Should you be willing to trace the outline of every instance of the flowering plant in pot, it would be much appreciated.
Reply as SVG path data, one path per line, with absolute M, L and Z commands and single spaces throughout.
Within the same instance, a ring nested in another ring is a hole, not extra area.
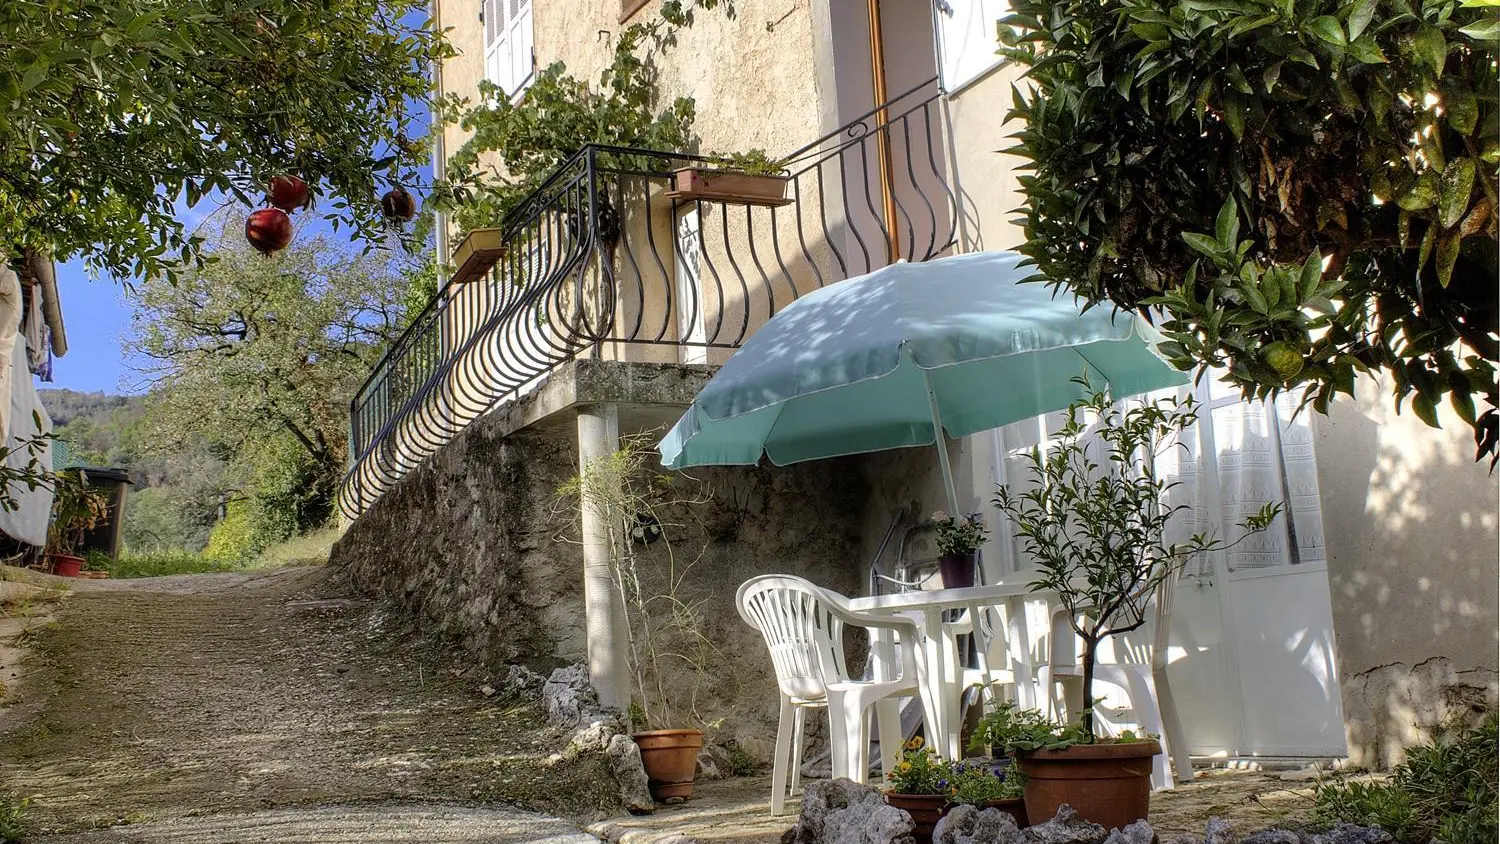
M 939 758 L 932 748 L 925 746 L 923 739 L 919 736 L 906 741 L 900 760 L 886 775 L 889 786 L 884 796 L 887 803 L 908 813 L 915 824 L 913 835 L 917 843 L 930 842 L 933 828 L 945 812 L 955 793 L 955 765 Z
M 965 804 L 975 806 L 981 809 L 996 808 L 1011 815 L 1019 828 L 1029 826 L 1023 798 L 1025 775 L 1012 765 L 997 766 L 983 762 L 965 761 L 955 766 L 952 778 L 953 789 L 949 804 L 956 805 Z
M 960 517 L 951 516 L 943 511 L 935 511 L 930 518 L 936 528 L 936 540 L 940 556 L 939 565 L 944 588 L 952 588 L 973 586 L 978 550 L 988 536 L 988 530 L 983 523 L 980 514 L 975 513 Z
M 1086 394 L 1067 408 L 1065 421 L 1050 449 L 1034 448 L 1028 458 L 1029 487 L 1021 491 L 999 487 L 994 504 L 1007 515 L 1037 569 L 1031 588 L 1053 594 L 1083 644 L 1082 669 L 1083 702 L 1078 725 L 1053 724 L 1013 710 L 999 710 L 1004 726 L 992 729 L 1028 776 L 1026 803 L 1030 817 L 1051 817 L 1061 802 L 1069 803 L 1085 818 L 1109 827 L 1121 827 L 1147 815 L 1152 758 L 1162 750 L 1158 740 L 1131 735 L 1101 743 L 1095 728 L 1093 684 L 1098 645 L 1109 637 L 1141 628 L 1154 597 L 1195 555 L 1228 548 L 1269 527 L 1280 511 L 1280 503 L 1267 504 L 1241 524 L 1243 535 L 1233 543 L 1201 533 L 1179 542 L 1167 541 L 1168 524 L 1191 508 L 1168 501 L 1176 482 L 1159 476 L 1155 464 L 1196 423 L 1196 402 L 1189 396 L 1154 400 L 1123 409 L 1084 378 L 1075 379 Z

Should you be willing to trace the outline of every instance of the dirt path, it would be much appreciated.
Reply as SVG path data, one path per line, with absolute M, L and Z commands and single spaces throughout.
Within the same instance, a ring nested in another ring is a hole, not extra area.
M 375 605 L 344 593 L 322 569 L 302 568 L 252 574 L 213 574 L 83 584 L 63 603 L 56 620 L 36 636 L 19 700 L 0 712 L 0 790 L 31 798 L 27 827 L 36 841 L 74 841 L 48 836 L 131 823 L 130 827 L 76 841 L 268 841 L 258 823 L 293 824 L 274 840 L 352 840 L 338 830 L 432 812 L 423 841 L 523 841 L 567 833 L 572 827 L 514 811 L 519 808 L 586 821 L 614 803 L 612 783 L 598 762 L 546 763 L 560 738 L 546 730 L 536 707 L 485 696 L 477 691 L 485 678 L 436 647 L 395 631 Z M 289 837 L 297 818 L 326 821 L 323 839 Z M 380 840 L 407 840 L 393 833 Z

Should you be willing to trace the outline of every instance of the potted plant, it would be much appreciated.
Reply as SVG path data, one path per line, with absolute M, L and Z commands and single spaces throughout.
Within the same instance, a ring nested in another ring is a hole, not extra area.
M 79 554 L 85 535 L 108 517 L 109 500 L 99 492 L 89 487 L 85 473 L 82 469 L 54 473 L 50 482 L 54 495 L 51 519 L 48 529 L 47 553 L 53 574 L 66 577 L 78 577 L 85 564 L 85 558 Z
M 781 206 L 792 201 L 785 196 L 789 176 L 784 173 L 784 162 L 770 158 L 764 150 L 754 149 L 747 152 L 718 156 L 715 161 L 679 168 L 674 171 L 672 188 L 665 195 L 675 201 L 704 200 L 750 205 Z
M 931 835 L 936 824 L 946 811 L 954 795 L 954 768 L 951 763 L 941 760 L 931 748 L 926 746 L 919 735 L 907 741 L 903 748 L 901 759 L 886 775 L 889 786 L 883 796 L 887 803 L 908 813 L 912 817 L 915 827 L 912 835 L 917 843 L 931 842 Z
M 640 752 L 652 795 L 658 802 L 686 799 L 693 795 L 698 756 L 705 740 L 702 730 L 692 724 L 699 687 L 722 661 L 703 631 L 703 617 L 697 602 L 682 598 L 681 588 L 692 565 L 677 561 L 669 538 L 670 510 L 705 503 L 706 497 L 680 494 L 671 478 L 653 470 L 651 443 L 645 436 L 623 437 L 619 450 L 587 462 L 581 473 L 558 491 L 582 507 L 590 508 L 604 527 L 613 581 L 625 604 L 628 661 L 635 681 L 627 719 Z
M 986 538 L 988 531 L 977 512 L 958 519 L 942 511 L 933 512 L 931 518 L 936 528 L 936 540 L 940 554 L 939 561 L 940 574 L 945 588 L 969 587 L 974 585 L 978 550 Z
M 1029 817 L 1051 817 L 1061 803 L 1068 803 L 1085 818 L 1111 829 L 1147 816 L 1152 758 L 1162 750 L 1157 739 L 1123 735 L 1110 742 L 1099 741 L 1095 728 L 1093 686 L 1098 645 L 1108 637 L 1141 628 L 1154 595 L 1194 555 L 1227 548 L 1268 527 L 1279 513 L 1280 504 L 1267 504 L 1242 524 L 1243 536 L 1231 544 L 1202 533 L 1181 542 L 1166 541 L 1168 522 L 1190 507 L 1167 500 L 1176 482 L 1159 477 L 1154 464 L 1196 422 L 1196 404 L 1191 397 L 1160 399 L 1122 410 L 1102 391 L 1077 378 L 1086 395 L 1068 407 L 1065 422 L 1048 451 L 1034 447 L 1029 457 L 1030 488 L 1020 491 L 999 487 L 994 504 L 1008 516 L 1038 570 L 1032 589 L 1053 593 L 1082 643 L 1083 706 L 1077 727 L 1027 720 L 1012 711 L 1005 729 L 994 729 L 1028 778 L 1024 796 Z
M 956 765 L 952 779 L 954 790 L 949 802 L 953 805 L 967 804 L 981 809 L 994 808 L 1010 814 L 1015 821 L 1018 828 L 1029 826 L 1023 798 L 1025 775 L 1010 764 L 998 765 L 982 762 L 966 761 Z

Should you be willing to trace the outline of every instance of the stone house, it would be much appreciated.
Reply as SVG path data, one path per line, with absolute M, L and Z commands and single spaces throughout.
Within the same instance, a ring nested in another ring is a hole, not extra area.
M 439 258 L 455 272 L 351 402 L 352 464 L 341 495 L 349 529 L 334 555 L 360 585 L 393 598 L 485 660 L 553 665 L 588 658 L 601 685 L 619 681 L 609 659 L 621 628 L 585 608 L 601 600 L 597 544 L 558 541 L 575 530 L 555 491 L 589 458 L 615 450 L 620 436 L 670 425 L 721 361 L 764 320 L 801 293 L 891 263 L 1019 244 L 1009 213 L 1019 204 L 1017 163 L 1001 154 L 1014 75 L 993 53 L 999 0 L 736 0 L 734 17 L 706 10 L 654 59 L 661 97 L 695 100 L 697 148 L 644 154 L 590 147 L 577 154 L 484 241 L 456 245 L 440 219 Z M 1325 418 L 1293 413 L 1290 404 L 1248 404 L 1206 385 L 1199 442 L 1180 474 L 1211 528 L 1232 524 L 1240 506 L 1275 498 L 1290 504 L 1280 535 L 1196 562 L 1179 585 L 1170 659 L 1191 752 L 1208 757 L 1349 757 L 1358 764 L 1389 765 L 1425 729 L 1497 698 L 1497 528 L 1495 480 L 1471 460 L 1468 434 L 1455 417 L 1440 432 L 1390 410 L 1387 386 L 1371 378 Z M 694 565 L 683 583 L 716 647 L 712 680 L 693 692 L 695 713 L 747 747 L 770 747 L 775 692 L 763 646 L 732 610 L 733 587 L 758 572 L 791 571 L 852 595 L 869 589 L 871 566 L 888 567 L 943 497 L 932 455 L 913 450 L 795 466 L 690 473 L 710 504 L 670 529 Z M 477 98 L 481 78 L 521 99 L 538 69 L 560 61 L 579 79 L 597 79 L 623 26 L 659 14 L 659 0 L 434 0 L 434 14 L 460 54 L 435 70 L 441 93 Z M 762 148 L 786 164 L 785 201 L 760 204 L 681 192 L 672 171 L 703 164 L 700 155 Z M 995 485 L 1013 478 L 1018 452 L 1042 441 L 1058 420 L 1042 418 L 950 444 L 962 496 L 985 513 Z M 1001 530 L 984 551 L 987 565 L 1004 572 L 1025 564 Z M 451 125 L 436 138 L 436 172 L 467 138 Z

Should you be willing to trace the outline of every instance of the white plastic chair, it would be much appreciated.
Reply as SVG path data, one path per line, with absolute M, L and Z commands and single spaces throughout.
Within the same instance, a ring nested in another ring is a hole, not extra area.
M 1176 781 L 1190 781 L 1193 775 L 1191 762 L 1167 678 L 1167 662 L 1173 582 L 1170 578 L 1156 594 L 1150 655 L 1147 662 L 1095 662 L 1095 683 L 1107 683 L 1126 691 L 1138 730 L 1162 736 L 1163 752 L 1154 759 L 1152 783 L 1156 789 L 1171 789 Z M 1048 639 L 1049 658 L 1038 673 L 1041 687 L 1054 716 L 1076 716 L 1055 693 L 1055 684 L 1068 680 L 1075 683 L 1075 698 L 1081 693 L 1083 668 L 1076 656 L 1075 637 L 1065 609 L 1059 608 L 1053 611 Z
M 829 715 L 833 776 L 865 782 L 869 766 L 869 709 L 876 708 L 884 771 L 889 771 L 901 747 L 899 715 L 895 698 L 917 694 L 917 684 L 910 670 L 919 656 L 911 644 L 917 637 L 916 625 L 903 619 L 879 618 L 849 611 L 842 596 L 823 590 L 802 578 L 786 575 L 765 575 L 744 582 L 735 596 L 741 617 L 761 633 L 769 649 L 782 698 L 773 771 L 772 815 L 783 814 L 790 770 L 790 791 L 797 790 L 806 708 L 826 707 Z M 866 681 L 854 679 L 848 670 L 843 649 L 843 630 L 846 625 L 870 629 L 873 648 L 902 647 L 899 674 Z

